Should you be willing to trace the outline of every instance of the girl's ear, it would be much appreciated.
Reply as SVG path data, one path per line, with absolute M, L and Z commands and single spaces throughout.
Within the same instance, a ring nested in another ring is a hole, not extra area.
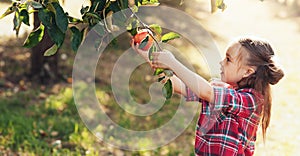
M 243 76 L 243 78 L 247 77 L 254 73 L 255 73 L 255 69 L 254 69 L 251 67 L 249 67 L 246 71 Z

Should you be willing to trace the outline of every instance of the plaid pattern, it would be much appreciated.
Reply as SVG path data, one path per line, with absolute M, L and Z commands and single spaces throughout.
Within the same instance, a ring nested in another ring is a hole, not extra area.
M 253 155 L 257 129 L 260 121 L 262 107 L 261 103 L 262 95 L 259 94 L 252 89 L 242 89 L 238 90 L 218 87 L 214 87 L 214 103 L 209 103 L 199 98 L 188 88 L 185 89 L 187 94 L 186 99 L 188 101 L 198 101 L 202 103 L 202 110 L 198 120 L 198 123 L 196 128 L 195 149 L 195 154 L 203 156 L 246 156 Z

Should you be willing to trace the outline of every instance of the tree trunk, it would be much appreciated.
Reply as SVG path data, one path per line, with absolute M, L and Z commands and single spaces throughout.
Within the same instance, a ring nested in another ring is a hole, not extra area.
M 32 48 L 31 59 L 31 76 L 32 80 L 36 81 L 37 80 L 42 83 L 48 83 L 54 81 L 58 79 L 58 55 L 56 54 L 52 56 L 48 57 L 43 56 L 44 52 L 48 49 L 54 44 L 52 40 L 50 38 L 47 32 L 46 27 L 45 30 L 43 38 L 41 42 L 36 46 Z M 38 28 L 40 25 L 40 21 L 37 13 L 34 13 L 34 29 Z

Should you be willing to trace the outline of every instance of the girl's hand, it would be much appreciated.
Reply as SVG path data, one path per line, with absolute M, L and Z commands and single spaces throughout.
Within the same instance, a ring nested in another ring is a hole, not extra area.
M 151 63 L 149 59 L 149 55 L 148 57 L 149 52 L 148 51 L 144 51 L 138 48 L 139 46 L 139 44 L 134 45 L 133 39 L 131 42 L 131 47 L 141 56 L 143 56 L 141 57 L 145 60 L 151 65 Z
M 152 53 L 153 59 L 152 64 L 153 68 L 154 68 L 171 69 L 172 67 L 172 63 L 176 60 L 173 54 L 170 52 L 166 50 L 162 51 L 164 52 L 154 52 Z

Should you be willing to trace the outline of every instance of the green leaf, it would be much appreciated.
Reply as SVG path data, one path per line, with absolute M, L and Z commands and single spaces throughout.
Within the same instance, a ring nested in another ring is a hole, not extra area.
M 16 9 L 16 8 L 12 6 L 8 8 L 0 17 L 0 19 L 1 19 L 14 12 Z
M 46 51 L 44 54 L 44 56 L 51 56 L 55 54 L 56 54 L 57 50 L 58 50 L 58 46 L 55 44 L 47 50 Z
M 66 31 L 68 27 L 68 18 L 63 9 L 60 5 L 59 3 L 53 2 L 52 4 L 55 9 L 56 13 L 55 14 L 55 18 L 56 24 L 58 27 L 63 33 L 66 32 Z
M 83 37 L 83 32 L 80 31 L 74 26 L 69 29 L 72 31 L 72 35 L 71 44 L 73 51 L 77 52 L 78 49 L 81 44 Z
M 131 7 L 131 10 L 135 13 L 139 12 L 138 11 L 138 2 L 135 2 L 135 5 Z
M 74 23 L 78 22 L 82 22 L 83 21 L 74 17 L 68 16 L 68 18 L 69 22 Z
M 165 76 L 161 77 L 158 78 L 158 82 L 160 82 L 165 79 Z
M 60 0 L 44 0 L 44 4 L 45 2 L 46 1 L 50 2 L 48 3 L 54 3 L 52 2 L 59 3 L 60 1 Z M 66 0 L 61 0 L 63 1 L 64 1 Z
M 157 24 L 152 24 L 148 26 L 153 30 L 151 31 L 153 31 L 157 34 L 161 35 L 162 34 L 162 30 L 161 26 L 160 26 Z
M 47 26 L 45 27 L 49 28 L 53 25 L 53 21 L 52 20 L 54 17 L 54 13 L 50 11 L 47 9 L 39 9 L 38 14 L 39 19 L 40 19 L 44 26 Z
M 168 33 L 163 35 L 161 39 L 163 43 L 164 42 L 167 42 L 174 39 L 179 38 L 180 38 L 180 35 L 176 33 L 172 32 L 170 32 Z
M 129 17 L 126 21 L 125 23 L 126 29 L 127 30 L 129 31 L 133 29 L 134 28 L 132 24 L 134 22 L 135 22 L 136 19 L 133 17 Z
M 218 6 L 222 5 L 223 1 L 224 0 L 216 0 L 215 4 L 216 2 L 216 6 Z
M 91 27 L 92 27 L 97 24 L 98 24 L 101 19 L 100 15 L 99 15 L 95 13 L 87 12 L 89 13 L 87 13 L 82 17 L 83 19 L 83 21 L 88 22 Z
M 146 36 L 142 41 L 139 46 L 139 50 L 140 49 L 144 48 L 147 44 L 149 40 L 149 36 Z
M 20 17 L 20 13 L 19 10 L 16 10 L 15 13 L 14 20 L 13 18 L 14 29 L 12 29 L 16 31 L 16 35 L 18 36 L 20 27 L 21 27 L 22 22 Z
M 99 36 L 104 36 L 106 33 L 104 26 L 104 24 L 99 22 L 99 23 L 94 26 L 93 29 Z
M 227 6 L 225 5 L 224 0 L 216 0 L 216 7 L 220 9 L 222 9 L 223 12 L 225 10 Z
M 142 2 L 142 0 L 135 0 L 135 6 L 139 6 Z
M 53 3 L 57 0 L 50 0 L 50 1 L 46 3 L 48 4 L 44 7 L 47 9 L 51 12 L 53 12 L 55 18 L 55 15 L 56 11 L 52 3 Z M 55 2 L 58 3 L 60 2 Z M 44 1 L 44 3 L 45 3 L 45 2 Z M 53 19 L 54 19 L 54 18 L 53 17 Z
M 121 2 L 122 9 L 124 9 L 128 8 L 128 0 L 123 0 L 119 1 Z
M 31 48 L 37 45 L 42 39 L 44 35 L 44 26 L 41 24 L 35 31 L 31 32 L 25 41 L 24 45 L 23 46 L 27 48 Z
M 142 5 L 154 5 L 155 6 L 159 5 L 159 1 L 157 0 L 142 0 Z
M 120 10 L 123 8 L 120 7 L 117 1 L 113 2 L 111 2 L 109 6 L 109 9 L 114 12 L 122 11 Z
M 95 13 L 93 13 L 89 12 L 84 15 L 90 18 L 93 18 L 101 20 L 99 19 L 101 19 L 99 15 Z
M 80 11 L 81 15 L 83 15 L 88 12 L 89 8 L 89 6 L 83 7 L 83 5 Z
M 92 0 L 94 1 L 90 1 L 92 2 L 89 12 L 94 12 L 103 11 L 106 5 L 106 0 Z
M 65 34 L 62 32 L 60 30 L 56 25 L 53 25 L 49 28 L 47 28 L 47 31 L 52 41 L 59 47 L 61 47 L 61 46 L 63 43 L 65 38 Z
M 139 22 L 136 18 L 132 17 L 129 17 L 125 23 L 125 24 L 127 31 L 132 35 L 130 36 L 135 36 L 137 33 L 138 22 Z
M 47 9 L 40 9 L 38 13 L 39 18 L 43 24 L 46 28 L 49 35 L 51 39 L 58 47 L 58 48 L 63 44 L 65 36 L 65 33 L 61 31 L 59 27 L 56 24 L 55 20 L 55 16 L 54 12 L 50 11 Z
M 22 9 L 20 13 L 20 20 L 25 24 L 29 26 L 30 26 L 29 19 L 29 15 L 27 10 L 26 9 Z
M 133 29 L 127 31 L 133 36 L 135 36 L 136 35 L 138 31 L 137 32 L 137 28 L 133 28 Z
M 172 77 L 174 75 L 173 71 L 169 70 L 165 70 L 163 71 L 166 76 L 168 77 Z
M 168 80 L 167 81 L 164 85 L 162 89 L 163 94 L 166 99 L 170 99 L 172 96 L 173 92 L 173 88 L 171 80 L 170 79 Z
M 151 62 L 153 59 L 152 53 L 155 52 L 157 52 L 157 47 L 154 45 L 153 44 L 149 50 L 148 57 Z
M 158 75 L 164 72 L 164 69 L 158 68 L 154 71 L 154 76 Z
M 27 1 L 27 4 L 34 8 L 35 9 L 39 9 L 43 8 L 43 5 L 41 3 L 31 0 L 32 1 Z

